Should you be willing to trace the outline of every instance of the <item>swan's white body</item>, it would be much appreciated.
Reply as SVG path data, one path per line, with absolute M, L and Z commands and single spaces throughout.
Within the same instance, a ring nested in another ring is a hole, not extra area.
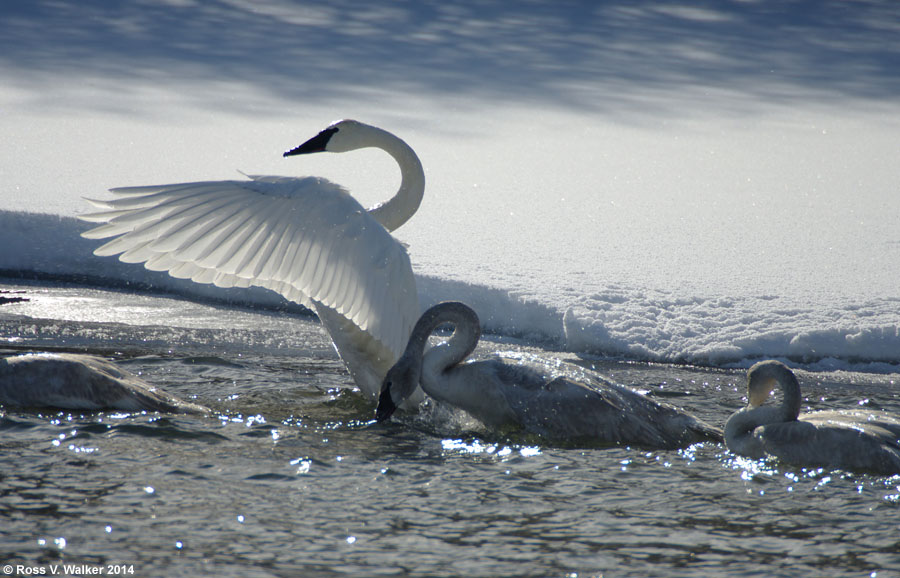
M 880 411 L 847 410 L 814 412 L 800 415 L 801 396 L 799 383 L 791 370 L 778 361 L 771 360 L 755 364 L 748 372 L 748 405 L 735 413 L 728 419 L 724 430 L 726 444 L 732 452 L 752 458 L 773 456 L 795 465 L 868 471 L 885 474 L 900 474 L 900 419 Z M 779 405 L 762 405 L 776 386 L 781 387 L 782 397 Z
M 471 308 L 459 302 L 447 302 L 436 305 L 424 313 L 412 331 L 407 349 L 385 378 L 376 416 L 379 420 L 387 419 L 418 383 L 427 394 L 441 401 L 464 410 L 488 426 L 496 428 L 517 427 L 555 442 L 601 444 L 629 444 L 657 448 L 677 448 L 701 441 L 721 441 L 721 431 L 671 406 L 658 403 L 624 386 L 608 383 L 590 385 L 562 377 L 552 379 L 532 367 L 507 364 L 497 360 L 462 363 L 476 347 L 480 334 L 479 318 Z M 447 321 L 455 326 L 451 339 L 424 352 L 428 337 L 436 327 Z
M 224 287 L 260 286 L 276 291 L 288 299 L 314 308 L 356 383 L 365 394 L 376 398 L 384 375 L 402 352 L 419 311 L 415 283 L 407 251 L 389 232 L 406 222 L 416 211 L 424 194 L 424 172 L 416 154 L 404 141 L 385 131 L 350 119 L 335 123 L 284 156 L 321 152 L 345 152 L 367 147 L 383 148 L 400 164 L 402 182 L 395 197 L 367 211 L 344 189 L 324 179 L 254 176 L 249 180 L 204 182 L 112 189 L 119 198 L 109 201 L 91 201 L 104 211 L 80 217 L 85 220 L 104 224 L 82 234 L 91 239 L 115 237 L 94 252 L 100 256 L 117 255 L 123 262 L 142 263 L 149 269 L 169 272 L 172 276 Z
M 11 407 L 36 408 L 49 407 L 53 408 L 90 411 L 108 409 L 131 411 L 156 411 L 170 413 L 206 413 L 208 409 L 199 405 L 178 399 L 155 387 L 104 359 L 87 355 L 60 353 L 43 353 L 22 355 L 0 359 L 0 405 Z

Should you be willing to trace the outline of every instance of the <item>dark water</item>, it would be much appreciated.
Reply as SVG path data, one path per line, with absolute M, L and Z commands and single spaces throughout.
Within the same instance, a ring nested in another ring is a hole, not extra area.
M 137 576 L 188 575 L 257 576 L 893 576 L 900 575 L 900 479 L 797 468 L 778 463 L 735 458 L 720 444 L 701 444 L 682 451 L 648 451 L 635 448 L 592 449 L 547 447 L 426 422 L 370 424 L 372 408 L 354 389 L 317 325 L 302 317 L 195 304 L 173 299 L 76 288 L 28 286 L 30 301 L 0 306 L 0 336 L 11 352 L 34 348 L 88 351 L 116 358 L 128 369 L 182 397 L 192 397 L 216 410 L 213 417 L 0 411 L 0 571 L 24 576 L 28 568 L 63 573 L 63 564 L 81 564 Z M 742 403 L 743 372 L 569 358 L 720 424 Z M 865 404 L 900 412 L 895 375 L 799 373 L 809 405 L 817 409 Z M 489 336 L 478 353 L 500 349 L 551 358 L 560 355 Z

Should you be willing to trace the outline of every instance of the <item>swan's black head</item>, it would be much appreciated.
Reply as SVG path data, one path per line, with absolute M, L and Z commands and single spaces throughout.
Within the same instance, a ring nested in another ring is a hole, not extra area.
M 397 406 L 393 400 L 391 393 L 391 383 L 386 380 L 381 392 L 375 414 L 375 421 L 382 422 L 390 418 L 396 410 Z
M 416 362 L 410 355 L 404 354 L 388 371 L 383 379 L 375 419 L 380 422 L 388 419 L 412 394 L 419 385 L 421 374 L 421 351 Z
M 311 153 L 324 152 L 332 136 L 338 132 L 339 128 L 334 125 L 323 130 L 317 135 L 295 148 L 284 153 L 284 157 Z

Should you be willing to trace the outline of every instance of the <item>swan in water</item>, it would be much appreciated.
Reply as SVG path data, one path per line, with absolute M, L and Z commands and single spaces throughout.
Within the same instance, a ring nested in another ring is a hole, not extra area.
M 401 181 L 398 192 L 389 200 L 366 211 L 345 189 L 323 178 L 252 176 L 247 180 L 199 182 L 113 189 L 115 200 L 90 202 L 104 211 L 80 216 L 82 220 L 103 224 L 82 234 L 89 239 L 115 238 L 93 251 L 98 256 L 117 255 L 122 262 L 142 263 L 150 270 L 167 271 L 171 276 L 224 287 L 259 286 L 274 290 L 286 298 L 314 309 L 361 392 L 376 400 L 383 377 L 402 352 L 419 311 L 415 282 L 406 248 L 389 234 L 408 220 L 417 211 L 424 194 L 425 179 L 422 165 L 411 147 L 388 131 L 352 120 L 335 121 L 310 140 L 284 153 L 284 157 L 321 152 L 346 152 L 373 146 L 384 150 L 400 165 Z M 410 403 L 423 399 L 417 391 Z
M 0 405 L 11 407 L 37 408 L 42 407 L 88 411 L 110 409 L 129 411 L 155 411 L 169 413 L 209 413 L 208 408 L 179 399 L 153 386 L 109 361 L 95 356 L 65 353 L 39 353 L 13 356 L 0 359 Z
M 775 456 L 787 462 L 802 466 L 869 471 L 884 474 L 900 474 L 900 419 L 880 411 L 846 410 L 812 412 L 800 415 L 801 397 L 799 382 L 792 371 L 781 362 L 770 360 L 757 363 L 748 372 L 748 405 L 733 414 L 726 422 L 724 433 L 727 447 L 734 453 L 756 459 L 767 456 Z M 780 405 L 762 405 L 776 386 L 780 387 L 782 395 Z
M 506 364 L 498 359 L 462 363 L 474 351 L 480 336 L 479 318 L 471 308 L 461 302 L 443 302 L 427 310 L 413 328 L 406 350 L 385 377 L 376 413 L 376 420 L 385 421 L 419 384 L 426 393 L 438 400 L 464 410 L 488 426 L 493 428 L 516 427 L 556 442 L 602 444 L 631 444 L 653 448 L 678 448 L 702 441 L 721 441 L 721 431 L 669 405 L 658 403 L 626 387 L 610 383 L 588 385 L 563 377 L 549 378 L 533 367 Z M 424 352 L 429 336 L 440 325 L 448 322 L 455 327 L 450 339 Z

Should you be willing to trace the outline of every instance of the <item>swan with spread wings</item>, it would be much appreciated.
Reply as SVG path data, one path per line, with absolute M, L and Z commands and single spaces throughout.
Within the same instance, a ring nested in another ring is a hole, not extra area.
M 402 179 L 397 193 L 387 201 L 367 210 L 345 189 L 323 178 L 305 177 L 250 176 L 248 180 L 213 181 L 111 189 L 116 199 L 89 201 L 102 211 L 79 217 L 100 225 L 82 234 L 89 239 L 113 238 L 93 252 L 101 256 L 119 255 L 121 262 L 142 263 L 150 270 L 166 271 L 174 277 L 225 287 L 262 286 L 315 310 L 358 387 L 373 400 L 377 398 L 384 375 L 402 353 L 419 310 L 415 281 L 406 248 L 390 234 L 414 215 L 423 198 L 425 183 L 424 170 L 415 152 L 403 140 L 382 129 L 352 120 L 337 121 L 303 144 L 283 154 L 287 157 L 322 152 L 346 152 L 369 147 L 382 148 L 399 164 Z

